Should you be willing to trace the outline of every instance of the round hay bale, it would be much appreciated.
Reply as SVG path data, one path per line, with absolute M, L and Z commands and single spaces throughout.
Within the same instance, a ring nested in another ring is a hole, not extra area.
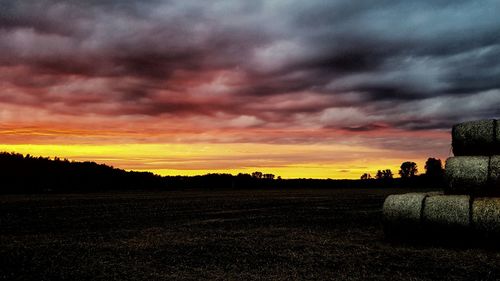
M 424 199 L 428 195 L 425 193 L 409 193 L 405 194 L 391 195 L 387 197 L 383 205 L 383 216 L 385 221 L 395 223 L 407 222 L 414 223 L 419 223 L 421 218 L 421 213 L 422 203 Z
M 477 121 L 471 121 L 458 124 L 453 126 L 452 131 L 452 142 L 453 152 L 455 156 L 478 155 L 489 155 L 500 154 L 500 148 L 498 146 L 500 135 L 497 134 L 498 131 L 497 120 L 479 120 Z
M 461 156 L 459 157 L 451 157 L 446 160 L 445 173 L 448 184 L 445 189 L 445 193 L 450 194 L 465 194 L 480 193 L 485 190 L 489 182 L 488 183 L 489 156 Z
M 386 236 L 395 238 L 403 232 L 406 233 L 418 233 L 421 229 L 422 211 L 423 203 L 426 197 L 442 193 L 436 193 L 412 193 L 393 195 L 387 197 L 383 205 L 383 219 L 384 229 Z
M 425 225 L 435 229 L 458 228 L 468 228 L 470 225 L 470 197 L 466 195 L 436 195 L 438 196 L 427 197 L 425 200 L 423 210 L 423 221 Z
M 494 234 L 500 234 L 500 198 L 477 198 L 473 201 L 472 210 L 472 218 L 474 229 L 483 234 L 489 235 Z

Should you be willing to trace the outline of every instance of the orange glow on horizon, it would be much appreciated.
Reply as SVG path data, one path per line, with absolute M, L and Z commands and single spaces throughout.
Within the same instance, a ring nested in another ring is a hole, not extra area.
M 128 170 L 147 171 L 162 175 L 201 175 L 209 173 L 229 173 L 234 174 L 258 171 L 274 174 L 283 178 L 321 178 L 344 179 L 358 179 L 364 173 L 369 173 L 374 177 L 378 169 L 391 169 L 396 178 L 400 164 L 404 161 L 415 161 L 421 173 L 424 172 L 424 165 L 426 158 L 407 159 L 400 155 L 389 156 L 392 152 L 384 150 L 351 145 L 323 144 L 314 145 L 256 144 L 251 143 L 235 144 L 196 143 L 194 144 L 157 144 L 77 145 L 21 144 L 0 144 L 0 151 L 13 152 L 37 156 L 65 158 L 77 161 L 93 161 Z

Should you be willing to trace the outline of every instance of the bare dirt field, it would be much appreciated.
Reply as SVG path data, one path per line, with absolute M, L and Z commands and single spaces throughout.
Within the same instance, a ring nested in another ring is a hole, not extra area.
M 500 276 L 500 250 L 484 247 L 473 247 L 426 245 L 414 243 L 392 243 L 385 240 L 380 221 L 382 203 L 386 196 L 393 193 L 403 193 L 411 190 L 385 189 L 299 189 L 293 190 L 192 190 L 182 191 L 56 195 L 20 195 L 0 196 L 0 280 L 308 280 L 498 280 Z

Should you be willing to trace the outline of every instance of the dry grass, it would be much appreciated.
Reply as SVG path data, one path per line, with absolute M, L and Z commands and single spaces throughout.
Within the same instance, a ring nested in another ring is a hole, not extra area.
M 295 280 L 314 279 L 337 280 L 493 280 L 500 278 L 500 251 L 482 248 L 446 247 L 390 243 L 384 240 L 380 219 L 383 201 L 388 194 L 410 190 L 321 190 L 178 191 L 155 193 L 119 193 L 79 195 L 0 196 L 0 280 L 263 280 Z

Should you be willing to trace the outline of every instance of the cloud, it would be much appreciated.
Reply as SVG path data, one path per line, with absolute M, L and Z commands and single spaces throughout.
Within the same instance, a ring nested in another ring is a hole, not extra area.
M 150 122 L 160 123 L 162 119 L 210 120 L 211 124 L 194 121 L 189 126 L 201 132 L 224 127 L 275 129 L 304 129 L 344 130 L 360 134 L 391 129 L 407 130 L 446 130 L 453 123 L 467 119 L 499 117 L 500 66 L 496 62 L 500 52 L 500 19 L 496 12 L 500 7 L 499 1 L 426 1 L 410 2 L 388 1 L 369 2 L 333 1 L 238 1 L 220 0 L 207 3 L 193 0 L 179 1 L 66 1 L 50 0 L 36 1 L 22 0 L 2 2 L 0 8 L 0 70 L 2 93 L 0 103 L 29 111 L 43 110 L 45 116 L 60 114 L 70 116 L 102 116 L 103 120 L 112 117 L 134 120 L 138 116 L 148 117 Z M 285 142 L 290 140 L 285 133 L 280 138 Z

